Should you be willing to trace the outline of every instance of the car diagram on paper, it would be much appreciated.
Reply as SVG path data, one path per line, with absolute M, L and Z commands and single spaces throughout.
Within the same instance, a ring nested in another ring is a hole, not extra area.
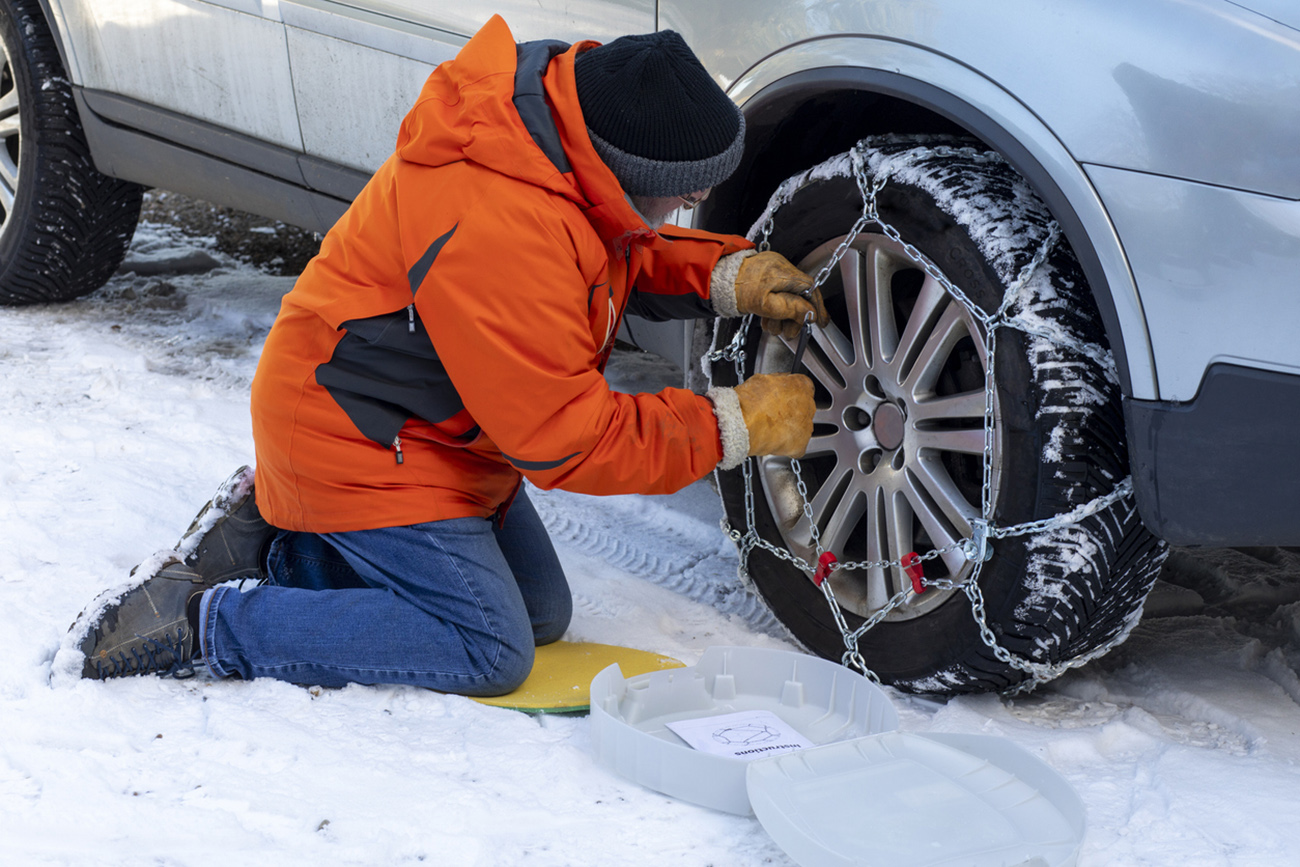
M 667 722 L 667 727 L 695 749 L 713 754 L 749 760 L 809 747 L 813 745 L 795 729 L 771 711 L 755 710 Z

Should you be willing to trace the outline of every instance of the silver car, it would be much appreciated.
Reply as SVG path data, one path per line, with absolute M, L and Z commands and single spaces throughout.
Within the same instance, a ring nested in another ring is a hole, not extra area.
M 701 228 L 750 234 L 820 276 L 834 322 L 797 346 L 744 322 L 628 323 L 624 336 L 679 363 L 693 386 L 797 367 L 816 381 L 819 410 L 811 450 L 803 460 L 763 459 L 717 480 L 749 576 L 782 621 L 811 649 L 864 666 L 904 689 L 951 693 L 1037 682 L 1114 647 L 1135 623 L 1168 544 L 1225 546 L 1300 544 L 1300 341 L 1294 338 L 1300 308 L 1300 6 L 1281 0 L 1167 0 L 1046 3 L 1017 0 L 493 0 L 0 0 L 0 300 L 16 304 L 69 299 L 98 288 L 119 265 L 139 212 L 141 185 L 163 187 L 325 232 L 392 150 L 397 126 L 433 66 L 449 58 L 496 11 L 519 38 L 599 39 L 669 27 L 680 32 L 748 116 L 747 155 L 734 177 L 687 217 Z

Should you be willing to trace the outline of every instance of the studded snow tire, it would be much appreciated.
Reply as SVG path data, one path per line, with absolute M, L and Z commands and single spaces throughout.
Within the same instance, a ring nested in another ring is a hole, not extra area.
M 843 561 L 897 560 L 911 551 L 923 554 L 970 536 L 971 520 L 981 516 L 985 358 L 981 325 L 906 254 L 912 244 L 983 310 L 993 312 L 1023 269 L 1055 233 L 1050 212 L 1019 175 L 997 156 L 962 140 L 888 138 L 864 142 L 869 178 L 889 177 L 877 197 L 881 219 L 898 230 L 904 244 L 869 224 L 823 287 L 834 324 L 811 341 L 801 369 L 816 381 L 818 410 L 810 452 L 800 465 L 823 541 Z M 1109 492 L 1129 474 L 1119 388 L 1096 306 L 1069 244 L 1060 237 L 1010 310 L 1061 341 L 1001 327 L 995 342 L 993 524 L 1005 527 L 1060 515 Z M 1131 497 L 1073 525 L 996 541 L 979 579 L 997 644 L 1031 662 L 1058 664 L 1120 641 L 1131 631 L 1166 553 L 1165 545 L 1143 528 Z M 868 665 L 885 681 L 907 691 L 946 694 L 1005 689 L 1027 679 L 1021 671 L 999 660 L 981 636 L 965 593 L 928 588 L 863 635 L 858 646 Z M 776 194 L 771 246 L 811 273 L 827 261 L 864 209 L 847 153 L 787 180 Z M 744 532 L 751 520 L 759 536 L 814 563 L 816 552 L 788 459 L 753 459 L 753 515 L 746 512 L 742 471 L 720 473 L 719 484 L 730 525 Z M 749 557 L 747 573 L 777 616 L 811 651 L 839 659 L 845 644 L 822 594 L 805 572 L 759 547 Z M 895 568 L 837 572 L 833 584 L 851 629 L 910 585 Z M 791 343 L 764 334 L 755 321 L 745 339 L 744 374 L 790 371 Z M 956 550 L 925 562 L 926 577 L 963 581 L 973 566 Z M 731 361 L 712 363 L 713 382 L 727 386 L 738 379 Z M 726 346 L 743 320 L 723 320 L 715 345 Z

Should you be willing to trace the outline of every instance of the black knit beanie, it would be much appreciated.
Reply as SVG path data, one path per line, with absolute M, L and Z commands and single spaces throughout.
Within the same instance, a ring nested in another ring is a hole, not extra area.
M 745 127 L 743 115 L 710 76 L 679 34 L 669 29 L 650 34 L 626 36 L 578 54 L 574 62 L 578 98 L 594 148 L 629 195 L 669 197 L 706 189 L 724 181 L 735 169 L 741 157 Z

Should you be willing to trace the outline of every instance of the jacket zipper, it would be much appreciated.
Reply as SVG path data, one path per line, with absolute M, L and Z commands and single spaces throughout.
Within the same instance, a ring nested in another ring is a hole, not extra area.
M 395 436 L 392 445 L 395 450 L 395 459 L 397 464 L 400 465 L 404 463 L 404 458 L 402 450 L 400 436 Z
M 612 344 L 615 334 L 616 324 L 619 314 L 614 302 L 613 284 L 611 280 L 609 287 L 608 304 L 608 316 L 607 329 L 603 349 L 608 349 Z M 625 250 L 625 268 L 624 283 L 628 285 L 628 276 L 630 272 L 631 244 Z M 628 289 L 629 297 L 632 290 L 629 284 Z
M 602 348 L 609 345 L 614 335 L 615 321 L 617 314 L 613 298 L 613 293 L 611 287 L 607 305 L 607 329 Z

